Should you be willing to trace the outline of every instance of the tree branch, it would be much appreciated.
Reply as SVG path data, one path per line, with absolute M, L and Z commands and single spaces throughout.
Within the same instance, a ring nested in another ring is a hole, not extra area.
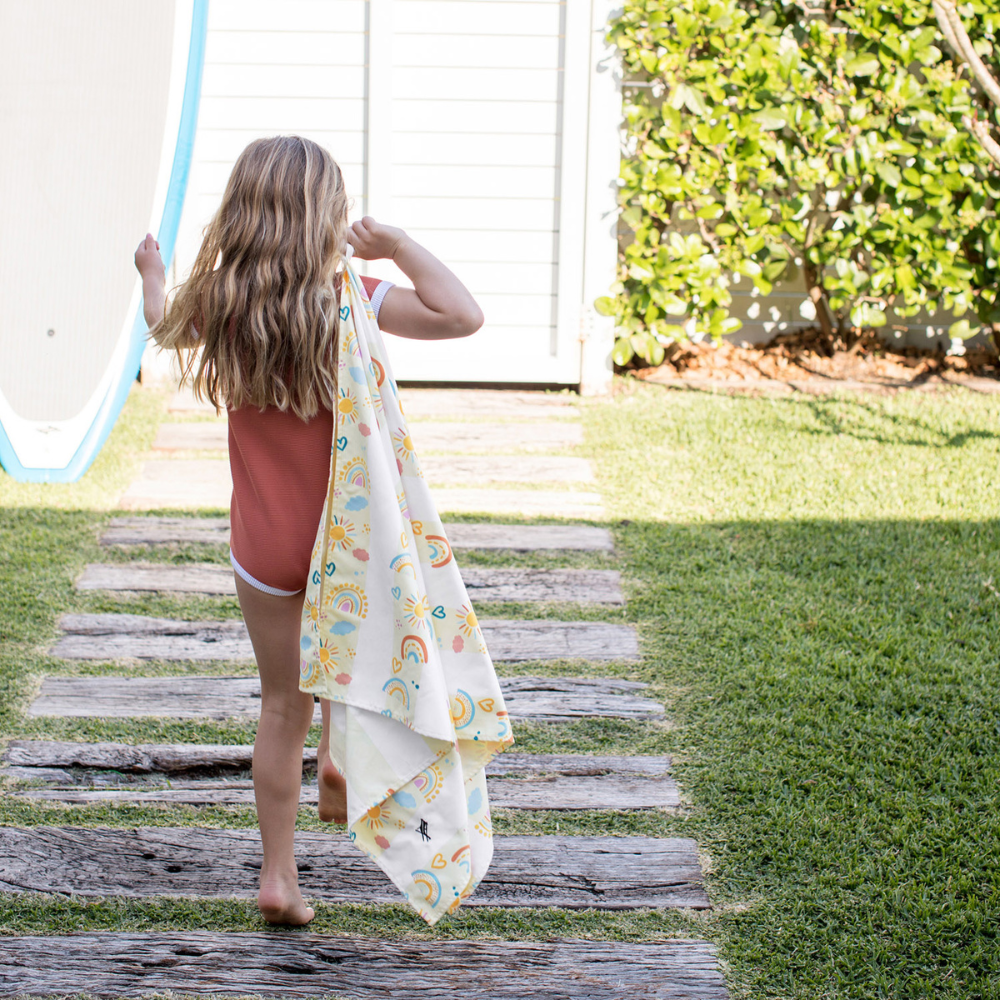
M 977 54 L 958 14 L 954 0 L 932 0 L 933 9 L 943 35 L 957 56 L 970 67 L 977 81 L 994 105 L 1000 109 L 1000 83 L 993 76 Z
M 966 126 L 976 137 L 987 153 L 996 164 L 1000 167 L 1000 144 L 991 135 L 987 123 L 982 121 L 965 116 L 962 121 Z

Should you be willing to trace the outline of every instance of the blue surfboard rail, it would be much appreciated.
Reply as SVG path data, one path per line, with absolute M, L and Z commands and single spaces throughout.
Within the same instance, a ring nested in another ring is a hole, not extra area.
M 77 481 L 86 473 L 104 445 L 122 409 L 139 372 L 148 332 L 144 318 L 143 305 L 140 300 L 134 319 L 126 361 L 110 387 L 90 428 L 68 464 L 60 469 L 29 467 L 22 466 L 4 429 L 0 424 L 0 464 L 15 481 L 65 483 Z M 157 235 L 165 265 L 169 267 L 175 248 L 189 176 L 199 109 L 207 30 L 208 0 L 193 0 L 191 34 L 178 133 L 161 223 Z

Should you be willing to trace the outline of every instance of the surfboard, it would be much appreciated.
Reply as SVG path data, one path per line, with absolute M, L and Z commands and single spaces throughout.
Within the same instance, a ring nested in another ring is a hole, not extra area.
M 141 283 L 131 261 L 135 247 L 148 230 L 156 234 L 168 267 L 174 250 L 194 142 L 206 33 L 208 0 L 31 0 L 0 0 L 0 234 L 0 463 L 9 476 L 25 482 L 72 482 L 84 475 L 103 446 L 137 377 L 147 331 L 141 308 Z

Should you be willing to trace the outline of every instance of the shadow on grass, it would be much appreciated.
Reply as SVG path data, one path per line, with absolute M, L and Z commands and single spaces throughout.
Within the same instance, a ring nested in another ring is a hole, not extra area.
M 704 820 L 698 839 L 712 860 L 713 900 L 722 907 L 717 926 L 737 980 L 756 996 L 961 997 L 997 995 L 997 922 L 1000 917 L 1000 633 L 996 627 L 1000 605 L 1000 521 L 864 521 L 725 522 L 697 525 L 634 522 L 618 530 L 618 546 L 631 572 L 628 612 L 644 633 L 647 672 L 675 691 L 679 779 Z
M 943 427 L 940 412 L 935 412 L 926 419 L 914 415 L 911 407 L 894 412 L 891 406 L 881 399 L 874 404 L 871 400 L 851 398 L 840 395 L 831 398 L 816 397 L 805 400 L 800 398 L 775 400 L 773 405 L 791 407 L 794 414 L 804 406 L 819 425 L 802 429 L 809 434 L 849 435 L 857 440 L 937 448 L 952 448 L 961 447 L 974 440 L 1000 440 L 1000 433 L 983 429 L 965 430 L 954 433 Z
M 756 997 L 984 997 L 998 994 L 1000 899 L 1000 685 L 997 677 L 1000 660 L 1000 521 L 862 520 L 858 521 L 760 520 L 683 524 L 636 520 L 615 528 L 628 599 L 627 618 L 638 626 L 645 656 L 635 673 L 669 694 L 672 728 L 648 732 L 648 747 L 674 755 L 676 776 L 694 810 L 687 822 L 703 850 L 716 915 L 704 918 L 703 933 L 720 943 L 735 992 Z M 6 733 L 20 724 L 18 700 L 29 676 L 45 659 L 38 649 L 54 632 L 57 614 L 79 606 L 72 584 L 85 562 L 98 560 L 97 529 L 106 514 L 36 509 L 0 510 L 0 725 Z M 585 754 L 625 741 L 628 734 L 580 727 L 552 734 L 552 744 Z M 596 913 L 586 925 L 598 934 L 606 918 Z M 541 746 L 545 732 L 525 732 Z

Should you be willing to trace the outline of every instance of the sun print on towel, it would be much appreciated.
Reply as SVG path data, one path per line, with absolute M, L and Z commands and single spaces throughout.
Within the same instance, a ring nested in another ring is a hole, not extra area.
M 304 603 L 304 608 L 305 616 L 313 625 L 317 625 L 321 621 L 322 613 L 318 599 L 307 598 Z
M 353 522 L 344 517 L 333 515 L 328 533 L 330 542 L 345 550 L 351 549 L 355 543 L 355 526 Z
M 402 429 L 393 433 L 392 437 L 398 452 L 405 461 L 411 461 L 414 456 L 414 449 L 412 440 L 409 434 Z
M 403 616 L 408 625 L 415 628 L 428 627 L 428 616 L 430 612 L 430 603 L 427 595 L 417 598 L 411 595 L 406 597 Z
M 363 819 L 371 832 L 380 831 L 389 820 L 391 816 L 391 812 L 384 802 L 375 805 L 368 809 Z
M 478 619 L 474 611 L 470 605 L 463 604 L 457 613 L 458 625 L 460 629 L 466 637 L 471 638 L 476 635 L 478 628 Z
M 356 423 L 360 418 L 360 414 L 354 394 L 349 389 L 341 388 L 339 391 L 340 398 L 337 406 L 339 417 L 352 423 Z

